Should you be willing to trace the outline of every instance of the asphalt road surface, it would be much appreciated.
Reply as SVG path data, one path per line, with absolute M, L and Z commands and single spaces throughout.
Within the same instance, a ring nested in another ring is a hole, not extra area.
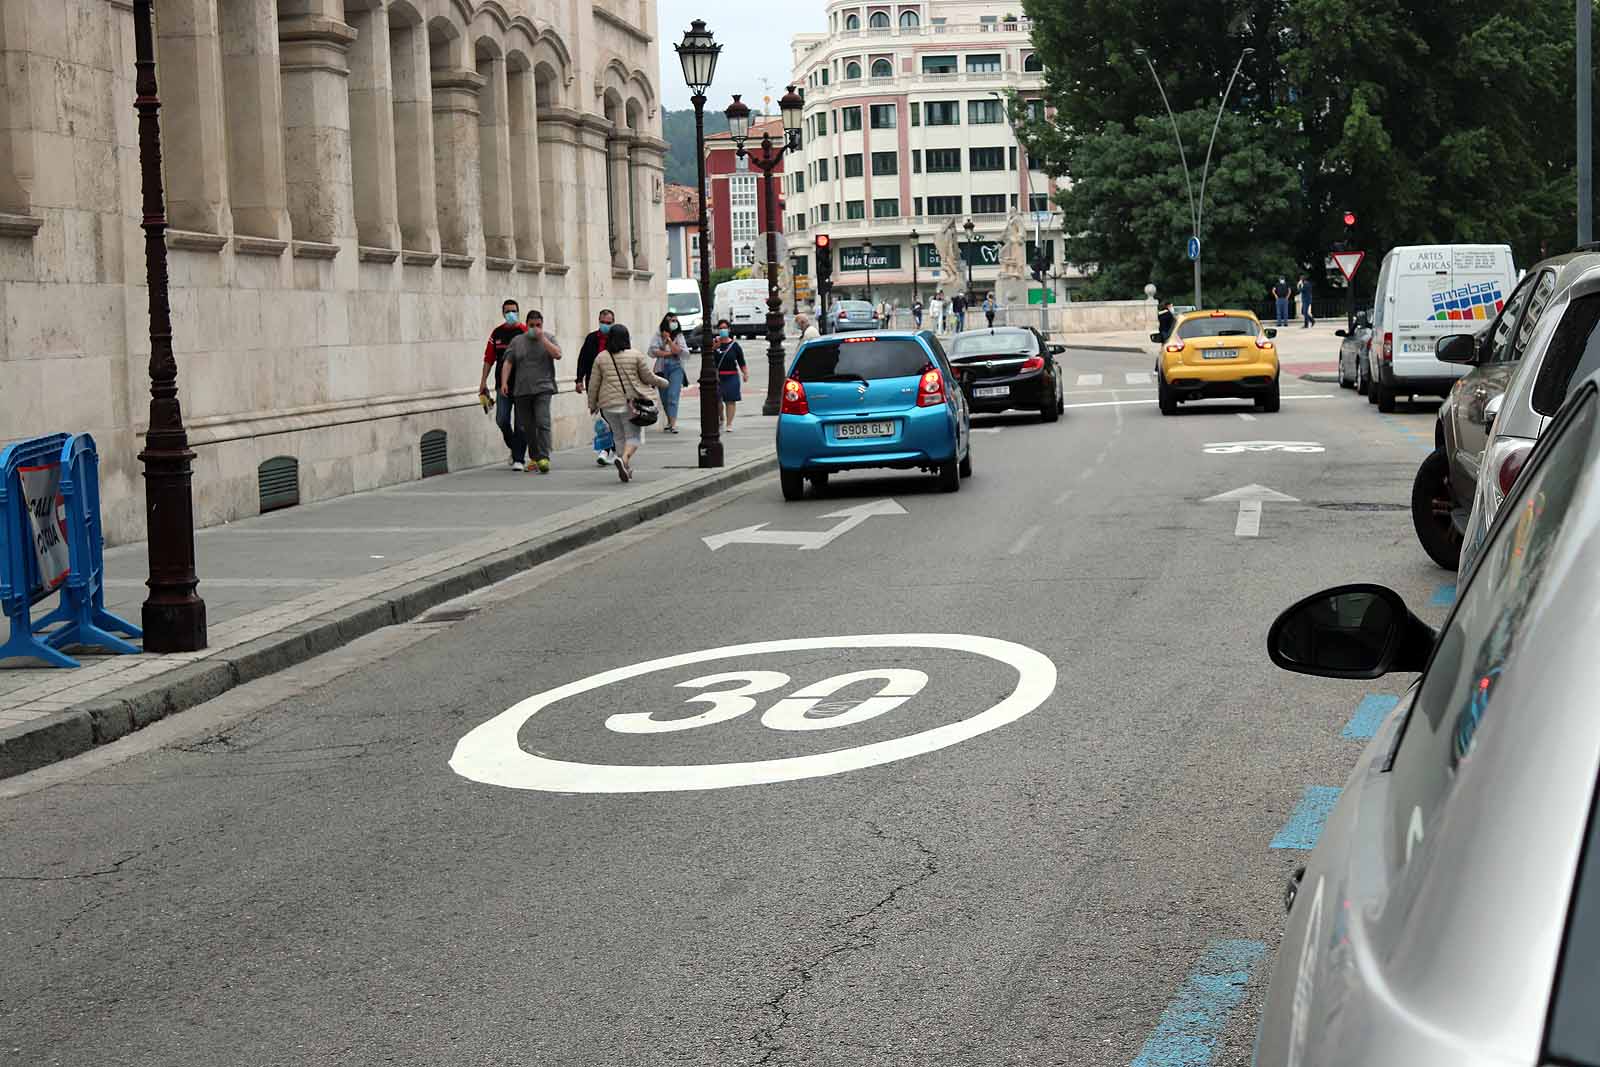
M 212 702 L 49 772 L 0 783 L 0 1064 L 548 1064 L 552 1065 L 1245 1064 L 1282 919 L 1284 881 L 1305 853 L 1272 846 L 1310 786 L 1340 786 L 1361 745 L 1340 733 L 1373 684 L 1305 679 L 1274 670 L 1263 649 L 1271 617 L 1299 596 L 1345 580 L 1387 582 L 1435 621 L 1452 578 L 1423 556 L 1403 506 L 1432 428 L 1432 405 L 1386 417 L 1338 386 L 1292 381 L 1276 416 L 1219 401 L 1159 417 L 1144 355 L 1069 352 L 1069 412 L 1054 426 L 1026 417 L 979 417 L 973 479 L 948 496 L 918 476 L 843 476 L 826 499 L 783 504 L 774 478 L 759 481 Z M 1218 943 L 1261 952 L 1196 1008 L 1193 977 Z M 1239 504 L 1207 499 L 1253 485 L 1296 499 L 1264 503 L 1257 536 L 1239 536 Z M 762 524 L 792 543 L 704 542 Z M 1219 448 L 1266 440 L 1321 450 Z

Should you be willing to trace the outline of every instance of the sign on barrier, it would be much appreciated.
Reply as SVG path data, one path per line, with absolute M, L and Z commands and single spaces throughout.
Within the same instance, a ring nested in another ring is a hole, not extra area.
M 9 623 L 9 636 L 0 646 L 0 658 L 33 657 L 55 666 L 75 667 L 80 664 L 61 650 L 73 646 L 95 647 L 119 653 L 136 653 L 138 648 L 115 634 L 138 638 L 142 631 L 104 609 L 103 534 L 100 517 L 97 451 L 90 435 L 55 434 L 16 443 L 0 450 L 0 608 Z M 33 606 L 59 591 L 59 605 L 42 619 L 32 619 Z

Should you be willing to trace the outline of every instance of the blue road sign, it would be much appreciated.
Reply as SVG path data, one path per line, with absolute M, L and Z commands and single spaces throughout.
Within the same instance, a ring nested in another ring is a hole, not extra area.
M 1199 236 L 1191 236 L 1188 241 L 1187 246 L 1187 254 L 1189 259 L 1194 260 L 1199 259 L 1201 246 Z

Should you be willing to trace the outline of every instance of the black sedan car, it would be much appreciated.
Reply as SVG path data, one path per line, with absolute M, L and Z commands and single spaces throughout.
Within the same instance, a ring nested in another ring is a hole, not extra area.
M 1033 327 L 997 327 L 957 333 L 949 343 L 946 351 L 973 413 L 1025 410 L 1038 411 L 1045 422 L 1056 421 L 1064 410 L 1064 385 L 1056 356 L 1065 351 L 1064 345 L 1050 344 Z

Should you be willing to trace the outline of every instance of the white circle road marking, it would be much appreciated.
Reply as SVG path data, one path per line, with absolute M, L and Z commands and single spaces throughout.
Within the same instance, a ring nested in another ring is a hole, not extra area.
M 529 697 L 470 731 L 458 741 L 449 763 L 453 771 L 469 780 L 508 788 L 571 793 L 627 793 L 696 790 L 783 782 L 844 773 L 931 752 L 965 741 L 1016 720 L 1040 706 L 1054 690 L 1058 671 L 1050 659 L 1032 648 L 999 639 L 964 634 L 884 634 L 785 639 L 736 645 L 680 654 L 605 671 Z M 518 731 L 538 712 L 564 699 L 643 675 L 709 661 L 827 648 L 941 649 L 977 654 L 1009 665 L 1019 672 L 1016 688 L 996 704 L 963 719 L 906 736 L 834 752 L 751 762 L 668 766 L 587 764 L 556 759 L 528 752 L 519 746 Z
M 1263 441 L 1247 441 L 1208 443 L 1204 447 L 1205 454 L 1237 454 L 1245 452 L 1266 452 L 1279 451 L 1295 453 L 1320 453 L 1326 450 L 1320 443 L 1299 441 Z

